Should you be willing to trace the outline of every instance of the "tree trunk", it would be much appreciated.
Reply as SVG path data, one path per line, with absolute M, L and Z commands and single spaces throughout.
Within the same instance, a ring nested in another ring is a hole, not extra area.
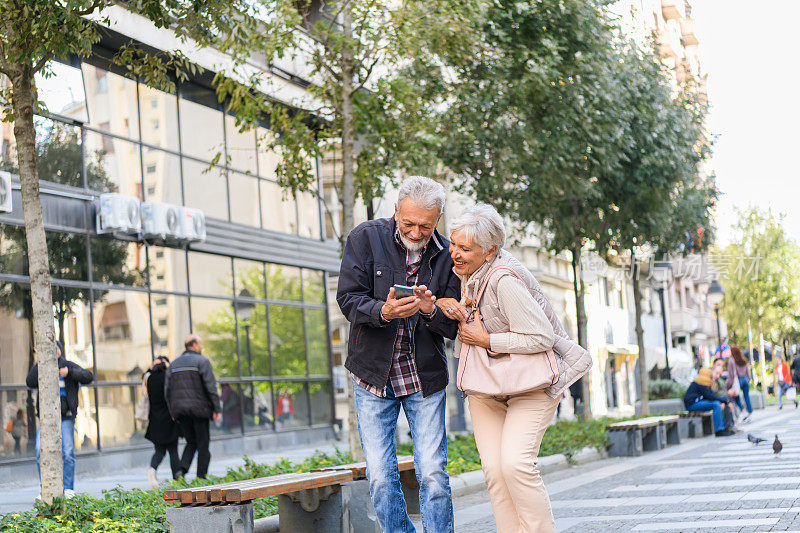
M 572 251 L 573 280 L 576 303 L 576 310 L 578 343 L 584 348 L 588 350 L 587 333 L 587 319 L 585 309 L 585 286 L 583 281 L 581 255 L 582 247 L 579 238 Z M 584 420 L 592 420 L 591 397 L 591 376 L 592 372 L 591 369 L 582 377 L 582 394 L 583 414 Z
M 353 90 L 354 62 L 350 44 L 352 37 L 352 6 L 350 1 L 346 1 L 342 9 L 343 32 L 342 63 L 342 100 L 341 104 L 342 118 L 342 207 L 343 211 L 342 244 L 346 241 L 347 237 L 354 226 L 354 206 L 355 198 L 354 177 L 355 173 L 354 144 L 355 137 L 354 128 L 355 119 L 353 101 L 354 97 Z M 349 429 L 348 434 L 349 448 L 354 460 L 358 462 L 365 460 L 358 432 L 354 393 L 352 380 L 348 379 L 346 388 L 347 393 Z
M 632 279 L 635 313 L 635 329 L 639 353 L 637 362 L 639 371 L 641 415 L 645 416 L 649 415 L 649 391 L 645 344 L 644 339 L 642 323 L 641 293 L 640 278 L 640 270 L 639 265 L 632 252 L 633 280 Z
M 29 265 L 31 294 L 33 315 L 34 343 L 37 353 L 39 385 L 40 421 L 40 463 L 42 500 L 49 503 L 55 497 L 63 497 L 63 482 L 62 443 L 57 359 L 55 351 L 52 296 L 48 254 L 39 189 L 33 116 L 33 73 L 30 67 L 22 65 L 12 78 L 12 106 L 16 147 L 18 158 Z

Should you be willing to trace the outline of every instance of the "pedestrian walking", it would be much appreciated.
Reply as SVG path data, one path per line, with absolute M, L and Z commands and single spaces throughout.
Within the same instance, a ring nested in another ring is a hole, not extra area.
M 23 409 L 18 409 L 16 413 L 15 418 L 10 421 L 7 430 L 11 435 L 14 441 L 14 455 L 21 455 L 21 447 L 20 445 L 21 439 L 27 432 L 27 423 L 25 419 L 25 415 Z
M 732 422 L 726 423 L 724 409 L 731 410 L 730 398 L 715 394 L 711 385 L 721 377 L 723 365 L 721 363 L 722 359 L 719 359 L 720 363 L 716 363 L 710 368 L 700 368 L 698 377 L 689 385 L 683 399 L 686 411 L 712 411 L 715 435 L 719 437 L 729 436 L 734 434 L 731 428 Z
M 453 506 L 447 470 L 447 439 L 445 433 L 445 403 L 448 375 L 444 338 L 455 339 L 457 322 L 446 317 L 433 303 L 436 297 L 457 297 L 459 280 L 452 270 L 453 263 L 447 252 L 448 242 L 435 230 L 444 209 L 445 193 L 441 184 L 425 177 L 409 177 L 401 183 L 394 217 L 368 221 L 355 228 L 348 236 L 343 255 L 336 300 L 351 326 L 345 366 L 353 378 L 359 436 L 366 460 L 370 493 L 381 529 L 386 532 L 415 532 L 402 493 L 396 455 L 395 434 L 399 412 L 402 407 L 411 428 L 423 526 L 426 532 L 454 532 Z M 396 293 L 395 285 L 402 292 L 408 287 L 409 296 Z
M 782 409 L 783 405 L 783 395 L 789 393 L 792 386 L 792 375 L 788 364 L 782 356 L 777 356 L 777 362 L 775 368 L 775 375 L 777 378 L 777 390 L 779 409 Z M 798 407 L 798 401 L 796 395 L 796 390 L 795 388 L 791 399 L 793 400 L 796 408 Z
M 81 384 L 86 385 L 93 381 L 94 377 L 92 372 L 83 368 L 74 362 L 66 360 L 63 354 L 63 348 L 60 342 L 56 342 L 57 363 L 59 368 L 58 378 L 59 384 L 62 442 L 63 478 L 64 495 L 68 498 L 74 496 L 75 466 L 75 422 L 79 401 L 78 391 Z M 26 379 L 26 385 L 30 388 L 38 389 L 39 383 L 38 363 L 32 366 Z M 37 461 L 37 469 L 40 475 L 40 428 L 37 426 L 35 449 Z M 39 417 L 39 399 L 37 394 L 36 412 Z
M 792 378 L 793 383 L 796 388 L 800 387 L 800 353 L 794 357 L 794 358 L 790 367 Z
M 494 384 L 496 389 L 492 394 L 464 389 L 470 395 L 468 402 L 476 441 L 498 531 L 541 533 L 553 532 L 555 528 L 549 497 L 537 467 L 537 458 L 542 438 L 553 417 L 562 394 L 571 380 L 577 379 L 591 366 L 590 356 L 580 349 L 582 370 L 577 372 L 558 364 L 553 349 L 557 336 L 574 350 L 579 346 L 569 339 L 535 278 L 516 258 L 504 249 L 505 231 L 502 219 L 495 208 L 487 204 L 479 204 L 468 209 L 452 224 L 450 252 L 455 272 L 461 280 L 461 300 L 443 299 L 436 303 L 446 316 L 460 320 L 459 338 L 466 348 L 461 351 L 457 383 L 473 382 L 480 386 L 488 380 L 479 366 L 468 366 L 464 358 L 480 355 L 469 346 L 483 347 L 490 358 L 509 361 L 517 354 L 526 354 L 512 377 L 502 372 Z M 533 369 L 537 363 L 550 372 L 541 386 L 531 390 L 523 390 L 530 378 L 538 375 Z M 560 374 L 556 369 L 572 376 L 559 385 L 552 387 Z M 502 391 L 521 391 L 508 395 Z
M 741 410 L 747 409 L 747 413 L 741 421 L 746 422 L 750 420 L 753 410 L 749 393 L 749 385 L 752 378 L 747 360 L 742 353 L 739 345 L 731 345 L 731 356 L 728 360 L 728 376 L 726 382 L 726 389 L 735 389 L 738 385 L 738 393 L 735 397 L 736 403 Z
M 277 400 L 276 412 L 278 420 L 281 424 L 281 428 L 290 425 L 294 419 L 294 405 L 288 392 L 284 391 Z
M 159 356 L 154 360 L 151 369 L 145 377 L 145 386 L 149 400 L 148 424 L 145 438 L 153 443 L 154 451 L 148 471 L 148 478 L 150 489 L 158 488 L 157 470 L 166 454 L 169 453 L 169 460 L 173 479 L 177 479 L 180 473 L 180 458 L 178 451 L 179 426 L 176 421 L 172 419 L 165 398 L 165 381 L 166 371 L 169 366 L 169 359 L 165 356 Z
M 185 341 L 185 351 L 166 369 L 164 385 L 165 398 L 171 417 L 178 422 L 186 443 L 176 477 L 183 477 L 188 471 L 197 452 L 197 478 L 206 478 L 211 456 L 209 448 L 210 442 L 210 430 L 209 425 L 211 418 L 216 422 L 221 419 L 221 407 L 214 374 L 210 361 L 202 355 L 203 343 L 198 335 L 189 335 Z

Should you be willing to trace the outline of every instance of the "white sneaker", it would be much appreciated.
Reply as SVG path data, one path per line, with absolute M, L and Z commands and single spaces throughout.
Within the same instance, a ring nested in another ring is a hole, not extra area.
M 66 499 L 70 499 L 74 497 L 75 495 L 75 491 L 71 489 L 65 489 L 64 492 L 64 498 Z
M 151 467 L 148 470 L 148 482 L 150 490 L 158 488 L 157 471 Z
M 741 423 L 749 423 L 751 420 L 751 416 L 750 414 L 746 414 L 741 420 Z

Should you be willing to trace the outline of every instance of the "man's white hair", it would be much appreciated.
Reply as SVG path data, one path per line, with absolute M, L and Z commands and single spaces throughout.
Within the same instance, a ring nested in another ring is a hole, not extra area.
M 399 208 L 403 200 L 407 198 L 411 199 L 418 207 L 425 209 L 439 208 L 439 214 L 443 212 L 445 201 L 445 191 L 443 186 L 439 183 L 429 178 L 421 176 L 410 176 L 400 184 L 397 205 Z
M 504 246 L 506 235 L 502 218 L 494 207 L 485 203 L 479 203 L 467 209 L 456 219 L 451 222 L 451 234 L 462 229 L 467 240 L 481 247 L 484 252 L 488 252 L 493 246 L 497 246 L 497 252 Z

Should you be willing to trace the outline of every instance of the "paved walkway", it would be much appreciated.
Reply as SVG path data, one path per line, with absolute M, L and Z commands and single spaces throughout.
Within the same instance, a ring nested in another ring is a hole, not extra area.
M 631 459 L 610 459 L 543 476 L 551 497 L 558 532 L 582 533 L 616 531 L 737 532 L 800 531 L 800 411 L 791 406 L 780 411 L 773 407 L 756 412 L 751 422 L 742 426 L 743 433 L 731 437 L 692 439 L 679 445 Z M 456 499 L 456 532 L 483 533 L 496 531 L 487 494 L 482 493 Z M 784 447 L 779 457 L 774 457 L 771 444 L 777 432 Z M 768 442 L 755 446 L 747 441 L 747 432 L 766 438 Z
M 86 493 L 96 496 L 101 496 L 103 491 L 119 485 L 125 489 L 139 488 L 144 489 L 148 488 L 147 475 L 148 464 L 139 469 L 101 474 L 77 476 L 75 484 L 75 492 Z M 35 498 L 39 493 L 39 480 L 35 478 L 26 482 L 0 483 L 0 514 L 31 509 Z M 334 453 L 337 445 L 340 449 L 347 444 L 338 441 L 309 447 L 294 448 L 279 452 L 252 454 L 248 456 L 255 461 L 263 463 L 272 463 L 277 461 L 279 457 L 284 457 L 294 462 L 299 462 L 313 454 L 316 449 L 329 453 Z M 217 457 L 212 456 L 209 472 L 210 475 L 224 475 L 229 468 L 242 466 L 243 461 L 241 456 Z M 166 457 L 158 470 L 158 480 L 165 480 L 171 477 L 168 457 Z M 193 479 L 196 466 L 196 456 L 188 477 Z

